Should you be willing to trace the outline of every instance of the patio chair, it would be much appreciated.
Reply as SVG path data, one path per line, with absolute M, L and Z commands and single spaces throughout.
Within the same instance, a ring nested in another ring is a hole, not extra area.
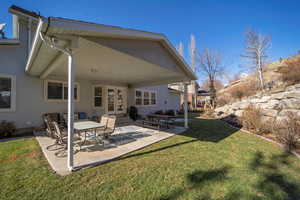
M 47 135 L 47 136 L 52 138 L 56 137 L 54 135 L 54 128 L 51 123 L 51 120 L 49 116 L 44 114 L 43 116 L 43 120 L 45 124 Z
M 56 145 L 60 146 L 61 148 L 59 149 L 62 149 L 54 154 L 58 157 L 61 157 L 66 156 L 67 145 L 68 139 L 68 135 L 66 130 L 61 128 L 58 124 L 57 122 L 53 121 L 52 124 L 54 128 L 54 132 L 56 139 Z M 74 141 L 80 140 L 80 138 L 75 136 L 74 137 Z
M 110 135 L 114 133 L 116 124 L 116 116 L 103 116 L 100 123 L 104 123 L 105 124 L 106 122 L 106 126 L 102 129 L 103 130 L 97 131 L 97 136 L 100 137 L 102 136 L 103 137 L 106 139 L 109 138 Z
M 108 118 L 109 116 L 105 114 L 106 115 L 102 115 L 101 118 L 102 119 L 98 122 L 106 127 L 103 128 L 106 128 L 108 120 Z
M 62 117 L 63 115 L 63 120 L 62 120 L 65 127 L 67 127 L 68 121 L 68 114 L 67 113 L 63 113 Z M 74 121 L 78 121 L 79 119 L 79 115 L 76 111 L 74 114 Z

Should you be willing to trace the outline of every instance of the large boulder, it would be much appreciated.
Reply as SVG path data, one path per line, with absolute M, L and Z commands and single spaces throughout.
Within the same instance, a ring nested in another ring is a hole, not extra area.
M 272 117 L 276 117 L 278 115 L 278 111 L 273 109 L 262 109 L 262 112 L 264 116 Z
M 260 104 L 260 106 L 263 110 L 264 109 L 272 109 L 281 110 L 282 108 L 281 102 L 280 101 L 276 99 L 273 99 L 267 102 L 268 103 Z
M 300 109 L 300 99 L 291 98 L 289 99 L 283 99 L 281 102 L 283 109 Z
M 299 100 L 300 100 L 300 91 L 290 91 L 292 92 L 288 92 L 284 93 L 284 97 L 287 98 L 295 98 Z

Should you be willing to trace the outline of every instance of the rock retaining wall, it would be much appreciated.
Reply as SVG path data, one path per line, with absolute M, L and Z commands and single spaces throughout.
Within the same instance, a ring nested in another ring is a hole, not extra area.
M 257 95 L 247 98 L 243 99 L 240 101 L 225 105 L 226 106 L 219 107 L 215 109 L 215 114 L 221 117 L 231 114 L 238 116 L 238 117 L 242 115 L 244 109 L 248 107 L 251 104 L 260 108 L 263 112 L 264 116 L 263 115 L 264 120 L 275 119 L 281 119 L 285 118 L 287 112 L 292 112 L 296 113 L 300 116 L 300 84 L 296 84 L 274 92 L 270 92 L 263 95 Z

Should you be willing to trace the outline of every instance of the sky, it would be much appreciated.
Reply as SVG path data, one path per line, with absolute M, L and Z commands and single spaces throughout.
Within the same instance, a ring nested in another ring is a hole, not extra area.
M 0 5 L 0 23 L 7 23 L 6 32 L 6 36 L 11 36 L 11 27 L 12 18 L 10 13 L 8 13 L 8 8 L 13 4 L 29 10 L 37 12 L 46 17 L 50 16 L 70 18 L 73 19 L 142 30 L 153 32 L 162 33 L 167 36 L 174 46 L 183 41 L 185 50 L 185 58 L 189 64 L 188 46 L 191 33 L 195 35 L 197 44 L 197 50 L 202 51 L 205 47 L 221 53 L 224 65 L 229 74 L 233 74 L 241 71 L 240 65 L 244 65 L 246 59 L 239 56 L 243 53 L 245 31 L 251 27 L 261 33 L 270 35 L 272 39 L 272 46 L 269 52 L 269 62 L 296 54 L 300 48 L 300 14 L 299 10 L 300 4 L 300 0 L 118 0 L 109 0 L 105 1 L 97 0 L 8 0 L 1 0 Z M 199 78 L 203 78 L 201 72 Z

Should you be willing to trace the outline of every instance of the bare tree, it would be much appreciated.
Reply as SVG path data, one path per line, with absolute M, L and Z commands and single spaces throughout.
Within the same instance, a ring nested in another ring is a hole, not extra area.
M 214 86 L 216 90 L 217 91 L 222 90 L 220 89 L 224 88 L 224 85 L 222 81 L 217 79 L 214 81 Z M 207 79 L 203 81 L 201 85 L 201 88 L 207 91 L 211 90 L 210 89 L 210 86 L 211 84 L 209 79 Z
M 245 54 L 240 56 L 250 59 L 251 63 L 250 67 L 253 68 L 253 66 L 258 75 L 258 79 L 260 83 L 261 88 L 262 92 L 264 89 L 263 68 L 266 63 L 266 60 L 268 56 L 268 51 L 271 46 L 271 40 L 270 36 L 261 34 L 252 29 L 250 29 L 246 32 L 245 49 Z
M 194 35 L 192 33 L 190 36 L 190 46 L 189 44 L 190 56 L 191 66 L 194 73 L 196 73 L 196 39 Z M 193 81 L 191 84 L 191 85 L 193 92 L 193 102 L 192 104 L 194 108 L 197 108 L 197 98 L 198 92 L 197 81 Z
M 213 108 L 215 107 L 216 97 L 216 92 L 215 83 L 217 79 L 217 77 L 222 75 L 224 72 L 224 66 L 222 65 L 221 58 L 220 54 L 209 49 L 204 49 L 204 51 L 202 52 L 198 52 L 198 57 L 199 67 L 196 69 L 200 70 L 200 73 L 203 72 L 205 73 L 209 81 L 209 87 L 211 102 L 211 104 Z

